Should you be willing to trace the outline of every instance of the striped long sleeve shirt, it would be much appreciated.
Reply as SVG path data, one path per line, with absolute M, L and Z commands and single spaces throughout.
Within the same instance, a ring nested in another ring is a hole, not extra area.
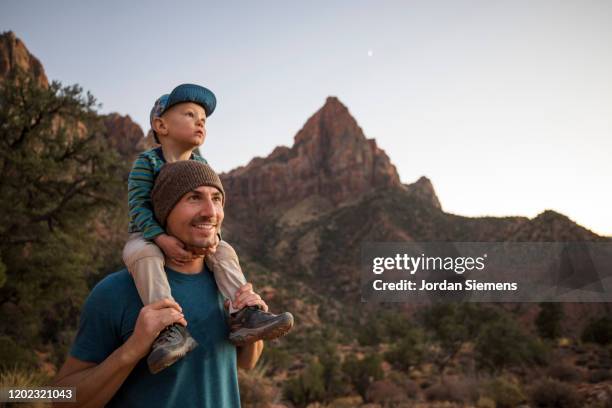
M 157 221 L 154 215 L 151 197 L 151 193 L 153 189 L 155 178 L 163 166 L 166 162 L 163 155 L 162 149 L 159 147 L 139 154 L 134 163 L 130 172 L 128 179 L 129 233 L 142 232 L 145 239 L 152 240 L 159 235 L 166 232 L 163 228 Z M 205 159 L 194 152 L 189 159 L 208 163 Z

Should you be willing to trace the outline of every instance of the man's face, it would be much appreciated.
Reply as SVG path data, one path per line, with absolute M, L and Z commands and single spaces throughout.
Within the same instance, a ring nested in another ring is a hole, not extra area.
M 221 193 L 217 188 L 209 186 L 201 186 L 185 194 L 173 208 L 167 218 L 167 233 L 177 238 L 187 245 L 199 248 L 207 248 L 216 244 L 216 236 L 220 229 L 224 216 L 223 205 L 223 197 Z
M 206 136 L 206 131 L 205 127 L 206 121 L 206 114 L 203 107 L 193 102 L 184 102 L 173 106 L 166 111 L 161 117 L 154 120 L 155 131 L 162 140 L 164 139 L 169 142 L 186 149 L 198 147 L 204 143 Z

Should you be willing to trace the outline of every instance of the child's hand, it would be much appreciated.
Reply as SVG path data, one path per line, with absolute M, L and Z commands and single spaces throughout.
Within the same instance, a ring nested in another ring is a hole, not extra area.
M 161 234 L 154 239 L 155 243 L 159 246 L 167 257 L 172 259 L 175 262 L 180 265 L 184 265 L 184 263 L 192 260 L 193 254 L 185 249 L 185 245 L 178 239 L 172 236 L 165 234 Z
M 215 238 L 215 244 L 209 247 L 205 248 L 201 248 L 190 246 L 186 246 L 185 249 L 193 254 L 194 258 L 201 257 L 203 257 L 210 254 L 214 254 L 219 244 L 220 240 L 218 235 L 216 235 Z

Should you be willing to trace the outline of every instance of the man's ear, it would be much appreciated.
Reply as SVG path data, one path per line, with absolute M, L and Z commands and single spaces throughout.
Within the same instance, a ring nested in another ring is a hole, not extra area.
M 153 121 L 153 122 L 152 126 L 159 137 L 159 135 L 166 136 L 168 132 L 168 130 L 167 125 L 162 117 L 156 117 Z

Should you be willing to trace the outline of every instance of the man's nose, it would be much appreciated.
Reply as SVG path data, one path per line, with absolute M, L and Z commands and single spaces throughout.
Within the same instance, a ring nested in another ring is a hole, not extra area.
M 201 205 L 200 210 L 199 212 L 201 216 L 210 217 L 216 217 L 217 213 L 217 210 L 211 197 L 208 197 L 201 200 Z

